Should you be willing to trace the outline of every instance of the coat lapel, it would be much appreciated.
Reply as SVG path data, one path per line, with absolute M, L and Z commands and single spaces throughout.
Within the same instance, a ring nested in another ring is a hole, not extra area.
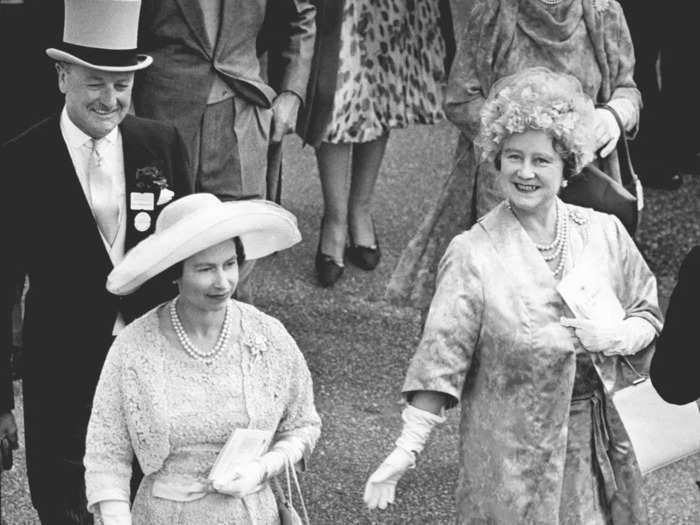
M 162 160 L 148 147 L 147 142 L 139 133 L 136 119 L 129 114 L 120 125 L 122 140 L 124 163 L 126 224 L 125 251 L 127 251 L 147 236 L 153 231 L 155 219 L 155 210 L 141 210 L 150 216 L 150 227 L 144 231 L 139 231 L 135 228 L 134 223 L 137 211 L 131 209 L 130 200 L 131 193 L 139 191 L 136 187 L 136 174 L 139 169 L 150 166 L 161 168 Z
M 213 55 L 213 47 L 208 38 L 204 22 L 204 16 L 198 0 L 175 0 L 182 12 L 184 20 L 190 29 L 196 41 L 207 55 L 211 58 Z
M 222 0 L 222 4 L 219 34 L 216 48 L 213 52 L 213 56 L 217 56 L 222 51 L 224 46 L 231 42 L 235 41 L 235 36 L 233 32 L 240 31 L 240 27 L 237 23 L 237 18 L 240 20 L 244 12 L 240 5 L 240 0 Z
M 504 265 L 512 280 L 517 283 L 522 290 L 526 290 L 531 287 L 542 288 L 553 288 L 556 284 L 548 265 L 538 251 L 535 245 L 514 215 L 503 202 L 496 208 L 479 221 L 491 239 L 495 250 L 499 255 L 500 264 Z

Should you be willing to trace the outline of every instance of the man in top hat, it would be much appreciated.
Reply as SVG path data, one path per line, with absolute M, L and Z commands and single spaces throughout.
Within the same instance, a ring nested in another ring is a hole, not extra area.
M 3 188 L 0 194 L 0 236 L 4 244 L 0 272 L 4 311 L 0 321 L 0 332 L 6 339 L 0 343 L 0 436 L 17 443 L 9 365 L 11 334 L 10 314 L 16 282 L 28 275 L 30 284 L 25 303 L 23 392 L 28 476 L 32 500 L 43 524 L 78 524 L 93 523 L 85 504 L 83 459 L 85 434 L 93 396 L 104 358 L 114 336 L 127 322 L 175 294 L 172 283 L 157 281 L 137 293 L 122 299 L 105 291 L 106 277 L 125 252 L 153 231 L 157 213 L 168 201 L 191 190 L 183 142 L 173 126 L 128 115 L 134 72 L 150 65 L 152 58 L 135 52 L 140 2 L 120 0 L 66 0 L 63 43 L 45 52 L 56 62 L 59 88 L 66 98 L 61 113 L 46 119 L 3 146 L 0 155 Z

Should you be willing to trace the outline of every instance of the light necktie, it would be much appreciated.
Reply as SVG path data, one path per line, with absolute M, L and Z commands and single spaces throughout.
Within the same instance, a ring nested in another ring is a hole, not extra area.
M 119 204 L 115 186 L 112 176 L 106 170 L 105 162 L 99 151 L 100 146 L 99 142 L 91 138 L 91 151 L 88 164 L 88 181 L 92 210 L 98 226 L 103 236 L 111 247 L 117 235 L 119 223 Z

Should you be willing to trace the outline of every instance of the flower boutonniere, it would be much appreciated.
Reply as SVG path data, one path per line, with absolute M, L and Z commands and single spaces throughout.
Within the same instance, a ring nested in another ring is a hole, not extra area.
M 136 169 L 134 186 L 129 195 L 129 210 L 137 212 L 134 216 L 134 226 L 137 231 L 142 232 L 146 232 L 150 230 L 153 222 L 153 217 L 151 212 L 155 212 L 156 206 L 161 206 L 172 200 L 174 194 L 167 186 L 168 183 L 160 168 L 156 165 L 142 167 Z

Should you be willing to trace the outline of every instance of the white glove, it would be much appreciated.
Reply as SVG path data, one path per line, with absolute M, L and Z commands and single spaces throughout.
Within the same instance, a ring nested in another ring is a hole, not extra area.
M 396 484 L 409 468 L 415 467 L 415 456 L 422 451 L 433 428 L 445 421 L 445 417 L 436 415 L 424 410 L 408 405 L 401 414 L 404 424 L 401 435 L 396 442 L 396 447 L 369 478 L 366 485 L 363 498 L 369 509 L 379 508 L 384 510 L 389 503 L 394 502 Z
M 263 464 L 259 459 L 254 460 L 242 463 L 233 467 L 227 479 L 223 481 L 212 481 L 212 488 L 218 492 L 239 498 L 242 498 L 259 490 L 265 478 L 265 468 Z
M 611 99 L 607 104 L 610 107 L 618 114 L 622 123 L 622 127 L 629 132 L 637 123 L 638 119 L 638 111 L 634 104 L 629 99 L 620 97 Z
M 415 456 L 412 452 L 408 452 L 401 448 L 396 447 L 369 478 L 366 485 L 363 498 L 369 509 L 374 509 L 376 508 L 385 509 L 387 505 L 394 502 L 396 485 L 399 479 L 411 468 L 415 466 Z
M 596 143 L 596 150 L 601 149 L 600 154 L 601 158 L 605 158 L 616 148 L 621 132 L 616 120 L 612 113 L 608 110 L 604 108 L 596 108 L 594 115 L 594 136 Z
M 632 316 L 620 322 L 605 325 L 599 322 L 582 319 L 562 318 L 560 324 L 573 328 L 575 334 L 584 348 L 590 352 L 601 352 L 604 356 L 623 355 L 633 355 L 650 344 L 656 335 L 656 329 L 647 321 L 640 317 Z
M 99 502 L 99 512 L 104 525 L 131 525 L 132 522 L 129 502 L 120 500 L 107 500 Z
M 260 458 L 265 470 L 265 480 L 285 471 L 285 462 L 292 466 L 299 462 L 303 457 L 306 446 L 305 440 L 297 436 L 290 435 L 282 438 L 275 442 L 269 451 Z

